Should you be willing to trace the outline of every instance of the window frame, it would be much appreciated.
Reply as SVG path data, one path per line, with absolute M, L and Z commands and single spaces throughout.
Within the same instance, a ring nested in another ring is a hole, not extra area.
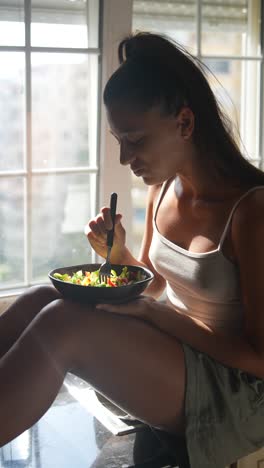
M 25 185 L 24 212 L 24 283 L 7 286 L 0 291 L 0 299 L 4 299 L 10 297 L 18 295 L 29 286 L 40 283 L 32 280 L 32 240 L 31 236 L 32 216 L 32 180 L 33 176 L 45 176 L 65 174 L 96 174 L 97 178 L 96 183 L 96 192 L 92 211 L 96 211 L 98 196 L 99 151 L 98 144 L 99 138 L 98 138 L 100 118 L 100 87 L 98 83 L 98 98 L 97 107 L 99 111 L 95 125 L 97 131 L 96 154 L 96 164 L 88 166 L 68 167 L 41 169 L 33 169 L 32 164 L 32 98 L 31 67 L 31 54 L 35 52 L 42 53 L 81 54 L 89 56 L 94 55 L 98 57 L 98 75 L 100 84 L 101 69 L 100 64 L 101 47 L 100 38 L 100 14 L 101 0 L 98 0 L 99 4 L 98 47 L 73 48 L 63 47 L 40 47 L 31 45 L 31 13 L 32 9 L 31 0 L 24 0 L 24 13 L 25 45 L 17 46 L 0 45 L 0 52 L 20 52 L 24 53 L 25 67 L 25 73 L 24 77 L 25 87 L 25 132 L 24 169 L 20 170 L 16 170 L 0 171 L 0 181 L 12 177 L 22 177 Z M 89 8 L 86 9 L 87 24 L 92 26 L 92 22 L 90 21 Z M 93 0 L 88 6 L 93 7 Z M 95 254 L 92 255 L 93 261 L 95 261 Z

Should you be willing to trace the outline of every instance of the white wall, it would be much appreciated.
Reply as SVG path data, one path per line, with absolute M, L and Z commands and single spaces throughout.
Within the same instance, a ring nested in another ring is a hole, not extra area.
M 132 241 L 132 203 L 130 194 L 131 190 L 131 170 L 127 167 L 121 167 L 119 161 L 119 153 L 118 146 L 114 140 L 113 136 L 108 132 L 108 125 L 103 104 L 102 103 L 101 136 L 101 159 L 99 177 L 100 175 L 100 184 L 99 203 L 100 207 L 105 205 L 109 207 L 109 201 L 110 193 L 114 191 L 119 194 L 117 212 L 123 213 L 123 223 L 127 233 L 127 244 L 131 249 Z M 131 32 L 132 10 L 132 0 L 104 0 L 103 5 L 103 45 L 102 78 L 102 88 L 118 65 L 117 50 L 119 42 L 127 35 Z M 111 178 L 108 176 L 111 172 Z

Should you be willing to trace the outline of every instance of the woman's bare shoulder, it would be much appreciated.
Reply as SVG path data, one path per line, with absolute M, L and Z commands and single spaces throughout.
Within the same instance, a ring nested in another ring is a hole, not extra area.
M 242 223 L 245 227 L 244 223 L 254 219 L 256 221 L 264 221 L 264 185 L 260 187 L 259 186 L 254 188 L 243 197 L 237 207 L 234 213 L 234 217 L 233 222 L 234 226 L 241 227 Z
M 239 254 L 239 251 L 247 249 L 254 244 L 255 246 L 262 247 L 263 242 L 264 222 L 264 186 L 251 191 L 243 198 L 234 211 L 232 223 L 232 238 L 235 251 Z

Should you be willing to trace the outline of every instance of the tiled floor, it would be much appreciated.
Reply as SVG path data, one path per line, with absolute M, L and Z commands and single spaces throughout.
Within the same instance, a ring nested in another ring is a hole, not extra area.
M 135 466 L 134 462 L 135 440 L 139 435 L 134 433 L 118 436 L 112 433 L 121 433 L 128 428 L 128 433 L 132 423 L 122 423 L 106 410 L 106 414 L 96 407 L 95 401 L 89 397 L 91 389 L 82 381 L 70 375 L 66 381 L 53 405 L 37 424 L 10 443 L 0 449 L 0 467 L 15 468 L 124 468 Z M 172 466 L 165 463 L 157 465 L 153 462 L 148 466 Z M 141 429 L 141 438 L 150 431 Z M 115 418 L 117 423 L 115 428 Z M 100 421 L 104 421 L 103 425 Z
M 85 410 L 82 407 L 79 403 L 72 398 L 64 391 L 59 395 L 57 399 L 49 410 L 37 424 L 10 443 L 0 449 L 0 466 L 16 468 L 24 467 L 37 468 L 86 468 L 91 467 L 100 451 L 97 440 L 95 418 Z M 103 428 L 98 428 L 100 434 L 100 430 L 106 433 L 105 438 L 111 437 L 111 434 Z

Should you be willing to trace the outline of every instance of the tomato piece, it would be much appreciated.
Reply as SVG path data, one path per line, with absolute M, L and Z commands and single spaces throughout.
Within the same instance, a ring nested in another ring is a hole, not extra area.
M 110 278 L 107 278 L 107 284 L 108 284 L 112 287 L 117 287 L 117 285 L 116 284 L 112 282 Z

